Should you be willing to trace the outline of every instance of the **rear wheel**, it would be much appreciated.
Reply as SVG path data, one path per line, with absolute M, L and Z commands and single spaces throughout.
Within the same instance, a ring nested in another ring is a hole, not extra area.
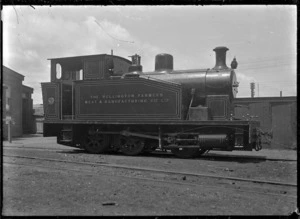
M 109 136 L 97 133 L 91 135 L 87 135 L 83 141 L 83 146 L 85 150 L 89 153 L 97 154 L 102 153 L 104 153 L 109 147 Z

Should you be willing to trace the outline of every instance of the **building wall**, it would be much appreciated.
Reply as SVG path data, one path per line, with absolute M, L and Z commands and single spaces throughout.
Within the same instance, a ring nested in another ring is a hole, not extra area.
M 6 138 L 5 136 L 7 136 L 6 121 L 6 93 L 7 87 L 6 85 L 2 85 L 2 120 L 3 118 L 2 123 L 1 130 L 3 134 L 3 137 Z
M 23 130 L 23 134 L 35 133 L 34 132 L 34 126 L 33 107 L 33 101 L 31 97 L 32 92 L 33 94 L 33 89 L 29 87 L 23 85 L 22 100 L 22 108 L 23 106 L 22 115 Z
M 32 101 L 31 96 L 33 89 L 29 87 L 23 85 L 24 76 L 4 66 L 3 67 L 3 84 L 7 87 L 5 96 L 5 100 L 6 104 L 4 109 L 6 116 L 11 116 L 13 122 L 11 128 L 12 137 L 22 136 L 23 132 L 23 128 L 27 128 L 31 126 L 27 124 L 34 123 L 29 121 L 30 119 L 30 107 L 31 109 L 31 118 L 33 113 L 32 108 Z M 24 104 L 27 106 L 23 106 L 23 102 L 24 92 L 28 94 L 28 104 Z M 3 122 L 3 130 L 4 138 L 7 138 L 7 125 Z M 23 115 L 28 115 L 24 121 L 23 119 Z
M 272 118 L 273 140 L 273 144 L 281 144 L 278 146 L 283 146 L 284 148 L 286 144 L 296 146 L 297 135 L 296 134 L 297 121 L 296 116 L 296 103 L 271 103 L 272 114 Z
M 3 83 L 7 86 L 6 101 L 6 110 L 7 110 L 6 114 L 12 117 L 13 123 L 11 127 L 12 137 L 22 136 L 22 95 L 21 97 L 22 91 L 22 81 L 24 80 L 24 76 L 15 72 L 12 70 L 3 66 Z
M 235 101 L 235 117 L 240 118 L 246 118 L 242 116 L 249 115 L 259 116 L 256 119 L 260 121 L 262 130 L 269 133 L 273 135 L 273 138 L 267 137 L 263 137 L 264 141 L 263 147 L 267 148 L 286 149 L 294 149 L 297 144 L 297 97 L 263 97 L 261 98 L 237 98 Z

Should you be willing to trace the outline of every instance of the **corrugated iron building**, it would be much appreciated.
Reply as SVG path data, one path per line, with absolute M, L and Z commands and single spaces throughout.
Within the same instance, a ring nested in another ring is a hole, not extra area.
M 297 144 L 297 97 L 293 96 L 288 96 L 286 97 L 267 97 L 245 98 L 239 98 L 235 99 L 235 118 L 246 118 L 250 116 L 257 116 L 257 118 L 253 118 L 259 120 L 261 123 L 261 129 L 269 134 L 264 138 L 264 142 L 263 146 L 266 148 L 287 149 L 292 149 L 296 148 Z
M 3 66 L 3 86 L 7 89 L 2 89 L 6 91 L 3 95 L 3 100 L 5 101 L 5 105 L 2 112 L 3 119 L 7 118 L 9 115 L 12 119 L 13 123 L 11 127 L 12 137 L 16 137 L 21 136 L 26 133 L 33 133 L 34 122 L 33 124 L 33 102 L 31 96 L 33 92 L 33 88 L 26 86 L 22 84 L 24 80 L 24 76 L 18 73 L 7 67 Z M 7 139 L 7 124 L 3 121 L 3 137 Z

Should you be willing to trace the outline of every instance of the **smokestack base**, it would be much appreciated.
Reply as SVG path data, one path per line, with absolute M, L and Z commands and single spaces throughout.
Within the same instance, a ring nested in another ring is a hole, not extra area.
M 132 64 L 133 65 L 129 66 L 128 71 L 130 73 L 137 74 L 143 71 L 143 68 L 141 64 L 141 56 L 140 56 L 136 54 L 132 56 L 128 56 L 132 58 Z

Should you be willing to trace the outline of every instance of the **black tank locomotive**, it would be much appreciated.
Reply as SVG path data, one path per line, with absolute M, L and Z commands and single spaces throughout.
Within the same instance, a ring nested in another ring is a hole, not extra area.
M 218 47 L 214 49 L 216 53 L 216 66 L 210 69 L 173 70 L 173 57 L 168 54 L 160 54 L 155 57 L 155 70 L 151 72 L 144 72 L 140 62 L 141 57 L 137 55 L 132 56 L 132 61 L 113 55 L 104 55 L 85 56 L 51 59 L 51 83 L 42 83 L 44 107 L 45 111 L 44 136 L 56 136 L 59 144 L 83 148 L 92 153 L 103 153 L 107 151 L 118 151 L 128 155 L 136 155 L 143 152 L 150 152 L 156 150 L 170 150 L 177 156 L 187 158 L 199 155 L 210 150 L 261 150 L 259 125 L 258 121 L 240 120 L 234 119 L 234 111 L 233 100 L 236 96 L 238 85 L 234 69 L 237 65 L 235 58 L 230 69 L 226 64 L 226 47 Z

